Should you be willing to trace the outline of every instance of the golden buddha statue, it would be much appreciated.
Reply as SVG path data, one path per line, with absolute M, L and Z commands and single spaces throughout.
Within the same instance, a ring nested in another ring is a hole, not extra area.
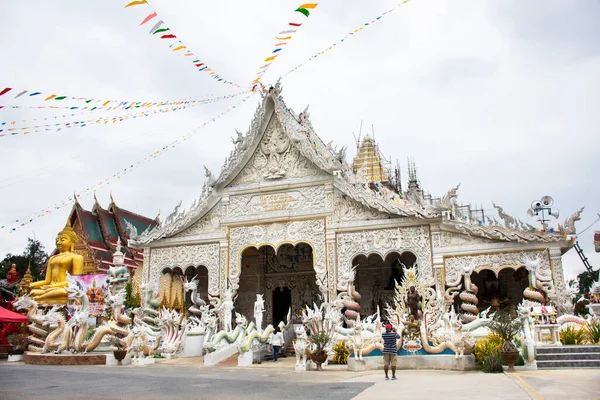
M 83 274 L 83 257 L 72 252 L 78 237 L 71 227 L 67 224 L 63 230 L 58 233 L 56 240 L 56 246 L 59 253 L 51 257 L 48 261 L 45 280 L 36 282 L 30 284 L 31 294 L 38 304 L 67 304 L 67 292 L 65 288 L 68 286 L 67 279 L 67 273 L 74 275 Z

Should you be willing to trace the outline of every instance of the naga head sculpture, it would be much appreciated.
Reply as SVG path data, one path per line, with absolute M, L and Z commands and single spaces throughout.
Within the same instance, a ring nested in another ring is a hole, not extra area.
M 188 280 L 186 276 L 184 284 L 184 290 L 186 291 L 190 291 L 197 290 L 198 286 L 198 281 L 196 277 L 192 278 L 192 280 Z
M 54 306 L 41 318 L 43 326 L 47 326 L 57 324 L 60 319 L 64 319 L 64 318 L 59 310 L 58 306 Z
M 25 309 L 29 309 L 30 308 L 36 303 L 32 296 L 28 294 L 25 294 L 17 300 L 17 301 L 13 303 L 13 307 L 17 310 Z

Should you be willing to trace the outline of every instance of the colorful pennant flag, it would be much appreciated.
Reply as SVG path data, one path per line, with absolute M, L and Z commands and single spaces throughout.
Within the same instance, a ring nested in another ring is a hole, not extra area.
M 252 82 L 253 88 L 251 89 L 255 91 L 260 81 L 272 63 L 279 55 L 283 48 L 297 31 L 297 29 L 288 29 L 281 30 L 275 38 L 277 42 L 269 57 L 265 58 L 264 62 L 269 64 L 264 64 L 259 70 L 256 75 L 256 77 Z M 307 3 L 299 6 L 294 12 L 300 13 L 305 17 L 309 17 L 310 13 L 309 10 L 313 10 L 317 7 L 318 3 Z M 300 22 L 288 22 L 288 27 L 298 28 L 303 24 Z
M 186 109 L 203 104 L 209 104 L 239 96 L 247 93 L 247 91 L 232 95 L 222 96 L 217 98 L 207 99 L 200 101 L 184 101 L 175 106 L 161 107 L 151 110 L 145 110 L 141 112 L 134 113 L 133 111 L 124 115 L 100 117 L 91 118 L 83 120 L 78 120 L 67 122 L 56 122 L 52 124 L 38 124 L 22 127 L 14 127 L 16 120 L 9 123 L 5 122 L 0 123 L 0 137 L 4 137 L 48 131 L 59 131 L 66 128 L 82 127 L 95 124 L 104 124 L 122 122 L 127 120 L 150 116 L 158 114 L 177 111 Z M 37 122 L 38 118 L 32 121 Z
M 332 50 L 354 35 L 361 32 L 365 29 L 379 21 L 384 17 L 392 12 L 400 6 L 409 2 L 409 0 L 403 0 L 397 4 L 392 8 L 373 19 L 369 22 L 364 23 L 359 27 L 350 32 L 340 40 L 334 43 L 328 47 L 312 56 L 307 60 L 299 64 L 291 70 L 284 74 L 282 77 L 286 76 L 300 68 L 307 63 L 313 60 L 327 52 Z
M 163 20 L 158 20 L 150 30 L 149 34 L 153 36 L 159 34 L 160 34 L 159 39 L 173 40 L 177 41 L 170 46 L 175 48 L 171 51 L 177 52 L 180 55 L 193 59 L 192 64 L 196 69 L 200 59 L 195 53 L 190 50 L 188 46 L 183 43 L 170 28 L 166 26 Z M 242 86 L 225 79 L 202 63 L 204 67 L 197 70 L 200 72 L 208 72 L 208 75 L 213 79 L 218 82 L 230 85 L 235 87 L 242 88 Z M 152 10 L 152 12 L 144 18 L 140 24 L 140 26 L 145 24 L 151 20 L 158 17 L 157 11 Z M 147 0 L 129 2 L 125 7 L 125 8 L 137 5 L 145 4 L 149 7 L 151 7 Z M 306 6 L 311 6 L 311 4 L 307 4 Z
M 83 101 L 85 105 L 62 106 L 46 105 L 42 106 L 8 105 L 0 106 L 0 107 L 13 108 L 64 109 L 84 111 L 85 110 L 89 111 L 102 110 L 108 111 L 111 110 L 173 105 L 181 104 L 184 102 L 203 102 L 207 101 L 227 98 L 241 94 L 246 93 L 246 91 L 242 91 L 225 96 L 211 97 L 205 97 L 214 95 L 210 94 L 199 98 L 184 98 L 176 100 L 158 101 L 141 101 L 119 100 L 94 99 L 90 98 L 61 95 L 49 95 L 37 91 L 31 93 L 29 97 L 39 95 L 46 96 L 43 100 L 52 103 L 55 101 L 60 101 L 63 103 L 70 101 Z M 23 90 L 13 98 L 16 99 L 29 92 L 27 90 Z M 6 93 L 9 91 L 5 89 L 1 92 Z M 11 97 L 5 97 L 2 99 L 8 99 Z
M 235 105 L 229 107 L 214 117 L 206 121 L 201 125 L 182 137 L 165 145 L 136 162 L 130 162 L 125 167 L 114 174 L 85 189 L 54 204 L 38 211 L 25 218 L 13 219 L 17 224 L 12 223 L 0 224 L 0 229 L 5 229 L 10 233 L 14 232 L 36 220 L 64 207 L 71 207 L 74 199 L 82 196 L 93 194 L 95 190 L 103 187 L 124 176 L 144 163 L 149 162 L 157 158 L 176 146 L 180 145 L 199 133 L 204 128 L 238 107 L 253 96 L 249 94 Z

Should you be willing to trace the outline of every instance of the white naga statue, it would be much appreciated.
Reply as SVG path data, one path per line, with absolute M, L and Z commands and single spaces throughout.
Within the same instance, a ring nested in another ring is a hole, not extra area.
M 255 320 L 256 328 L 258 332 L 262 332 L 262 326 L 263 314 L 265 310 L 264 303 L 263 294 L 257 294 L 256 302 L 254 304 L 254 316 Z
M 224 331 L 229 332 L 233 331 L 232 324 L 232 312 L 234 308 L 233 291 L 230 287 L 225 292 L 222 303 L 219 308 L 219 310 L 222 314 L 223 328 Z

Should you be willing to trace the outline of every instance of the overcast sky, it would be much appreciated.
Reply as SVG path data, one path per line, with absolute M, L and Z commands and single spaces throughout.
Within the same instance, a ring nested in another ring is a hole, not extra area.
M 600 148 L 600 2 L 593 0 L 412 0 L 376 23 L 283 79 L 285 101 L 298 112 L 309 103 L 314 127 L 323 140 L 349 146 L 349 158 L 355 154 L 354 136 L 363 120 L 363 133 L 374 126 L 375 138 L 385 155 L 401 162 L 405 173 L 407 156 L 414 158 L 423 188 L 437 196 L 461 182 L 459 201 L 480 204 L 491 213 L 491 200 L 516 217 L 533 224 L 526 214 L 531 202 L 546 194 L 554 197 L 562 221 L 582 206 L 587 206 L 577 229 L 582 230 L 595 220 L 600 209 L 597 159 Z M 44 105 L 43 99 L 13 98 L 18 89 L 97 99 L 155 101 L 236 93 L 236 88 L 216 82 L 168 49 L 168 42 L 148 35 L 151 24 L 138 25 L 151 11 L 144 6 L 123 9 L 127 1 L 85 2 L 39 1 L 3 2 L 0 7 L 1 88 L 14 87 L 13 94 L 0 97 L 0 105 Z M 112 124 L 0 138 L 0 226 L 0 255 L 23 252 L 27 237 L 37 237 L 51 252 L 56 233 L 62 229 L 71 207 L 64 207 L 10 234 L 8 230 L 41 209 L 49 207 L 135 163 L 238 102 L 239 98 L 209 105 Z M 248 86 L 275 43 L 274 36 L 301 15 L 292 12 L 302 1 L 280 0 L 232 1 L 156 0 L 151 4 L 172 31 L 223 78 Z M 184 143 L 96 191 L 101 205 L 107 208 L 111 191 L 117 205 L 153 218 L 160 209 L 165 217 L 181 199 L 188 206 L 199 193 L 204 181 L 203 164 L 216 174 L 232 148 L 234 129 L 247 130 L 259 99 L 255 96 Z M 396 4 L 397 0 L 328 0 L 320 3 L 262 79 L 266 85 Z M 69 110 L 7 109 L 0 109 L 0 123 L 66 114 Z M 578 238 L 593 267 L 600 268 L 600 254 L 593 252 L 593 227 Z M 563 259 L 568 277 L 583 271 L 583 265 L 572 249 Z M 96 111 L 83 117 L 123 115 L 128 112 L 104 113 Z M 92 196 L 81 197 L 81 204 L 91 210 Z M 64 123 L 82 118 L 61 118 Z

